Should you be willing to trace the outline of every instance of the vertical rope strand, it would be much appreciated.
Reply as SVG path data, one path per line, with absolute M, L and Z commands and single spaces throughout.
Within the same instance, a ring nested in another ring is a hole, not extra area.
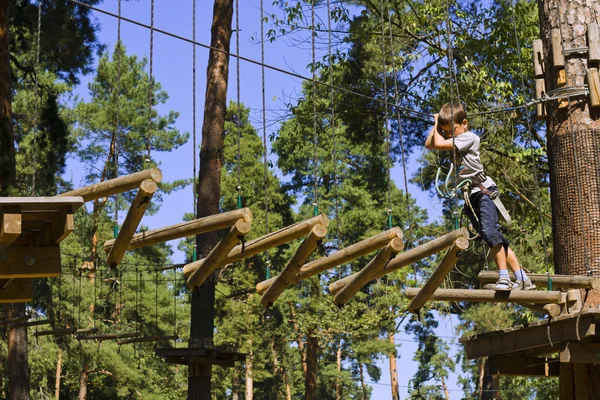
M 260 0 L 260 16 L 261 20 L 260 25 L 261 29 L 261 75 L 262 97 L 262 117 L 263 139 L 263 158 L 264 172 L 265 210 L 265 233 L 269 234 L 269 223 L 268 218 L 269 212 L 268 179 L 267 147 L 266 119 L 265 74 L 264 28 L 264 1 Z M 266 278 L 270 279 L 270 264 L 269 251 L 266 249 Z
M 197 210 L 197 144 L 196 113 L 196 94 L 197 90 L 196 85 L 196 13 L 196 0 L 192 0 L 192 37 L 194 43 L 192 47 L 193 50 L 192 55 L 192 79 L 193 83 L 192 94 L 192 104 L 193 108 L 192 112 L 193 148 L 193 178 L 192 182 L 193 200 L 193 212 L 195 217 Z M 195 239 L 193 242 L 193 248 L 192 261 L 197 261 L 197 245 Z
M 388 99 L 387 76 L 386 72 L 387 64 L 385 37 L 385 28 L 384 5 L 383 0 L 380 0 L 381 24 L 381 39 L 382 61 L 382 76 L 383 86 L 384 108 L 384 138 L 386 150 L 387 196 L 387 223 L 388 229 L 391 229 L 393 225 L 392 214 L 391 189 L 391 147 L 389 127 L 388 124 L 389 120 Z
M 460 98 L 458 94 L 458 83 L 454 71 L 454 67 L 452 43 L 450 31 L 451 31 L 450 10 L 450 0 L 446 0 L 446 25 L 447 47 L 447 51 L 449 74 L 449 84 L 450 104 L 454 103 L 453 94 L 453 85 L 456 84 L 456 87 L 458 100 L 460 103 Z M 451 130 L 452 134 L 453 151 L 454 177 L 454 205 L 452 214 L 453 214 L 455 229 L 459 229 L 458 206 L 458 192 L 457 188 L 458 182 L 458 159 L 455 144 L 454 119 L 454 107 L 451 107 L 452 113 L 451 112 L 452 128 Z
M 32 194 L 36 195 L 36 181 L 37 159 L 37 150 L 38 128 L 40 120 L 40 98 L 41 94 L 39 90 L 39 76 L 40 70 L 39 66 L 40 52 L 41 24 L 41 0 L 39 0 L 37 4 L 37 22 L 36 45 L 35 77 L 34 83 L 35 87 L 35 113 L 33 138 L 32 142 L 33 148 L 33 162 L 32 185 Z
M 151 14 L 150 37 L 149 73 L 148 106 L 148 131 L 147 154 L 146 162 L 148 167 L 150 167 L 151 157 L 151 146 L 153 123 L 152 114 L 153 110 L 154 94 L 153 69 L 154 36 L 154 25 L 155 5 L 155 1 L 151 0 Z
M 318 188 L 317 155 L 318 142 L 317 125 L 316 87 L 316 50 L 315 39 L 316 35 L 315 30 L 315 0 L 311 0 L 311 37 L 312 59 L 311 70 L 312 68 L 312 92 L 313 114 L 313 158 L 312 162 L 313 166 L 313 214 L 314 216 L 318 215 Z
M 242 154 L 241 151 L 242 127 L 241 93 L 240 68 L 240 36 L 239 13 L 239 0 L 235 0 L 236 29 L 236 53 L 239 57 L 236 57 L 236 78 L 237 100 L 237 142 L 237 207 L 242 209 L 243 203 L 242 198 L 241 175 Z
M 117 44 L 115 53 L 117 57 L 117 79 L 116 86 L 114 89 L 115 113 L 115 129 L 114 152 L 114 159 L 115 177 L 119 177 L 119 148 L 120 126 L 120 99 L 121 77 L 121 53 L 120 55 L 121 47 L 121 17 L 122 1 L 118 0 L 118 10 L 117 39 Z M 114 238 L 118 237 L 119 221 L 119 195 L 117 192 L 114 199 L 115 204 L 114 217 Z

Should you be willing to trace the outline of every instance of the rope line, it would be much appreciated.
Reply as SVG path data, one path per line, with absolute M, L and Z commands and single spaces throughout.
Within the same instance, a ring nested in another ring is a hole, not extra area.
M 266 104 L 265 81 L 265 71 L 264 58 L 265 54 L 264 47 L 264 1 L 260 0 L 260 15 L 261 21 L 260 25 L 261 37 L 261 81 L 262 103 L 262 111 L 263 149 L 263 162 L 265 201 L 264 205 L 265 207 L 265 234 L 269 235 L 269 222 L 268 218 L 269 214 L 269 208 L 268 201 L 269 203 L 268 188 L 268 171 L 267 148 L 266 117 Z M 265 250 L 266 262 L 266 278 L 270 279 L 270 264 L 269 251 Z
M 154 27 L 155 5 L 155 0 L 151 0 L 151 14 L 150 37 L 150 45 L 149 68 L 149 78 L 148 101 L 148 132 L 147 155 L 146 163 L 147 163 L 149 168 L 150 161 L 152 133 L 153 123 L 152 114 L 154 98 L 153 68 L 154 39 Z
M 193 111 L 192 109 L 193 151 L 193 212 L 195 213 L 197 209 L 197 157 L 196 153 L 197 149 L 196 108 L 196 45 L 193 43 L 192 60 L 192 103 Z M 193 42 L 196 42 L 196 0 L 193 0 L 192 5 L 192 32 Z
M 237 112 L 237 148 L 237 196 L 238 194 L 237 205 L 238 209 L 243 207 L 243 203 L 242 201 L 241 172 L 242 155 L 241 150 L 242 128 L 241 96 L 240 59 L 236 57 L 236 66 Z M 239 12 L 239 0 L 235 0 L 236 27 L 236 53 L 240 54 L 240 35 Z
M 312 63 L 311 67 L 312 71 L 312 92 L 313 114 L 313 193 L 313 204 L 314 210 L 313 212 L 314 216 L 318 215 L 318 188 L 317 155 L 318 140 L 317 125 L 317 116 L 316 93 L 316 54 L 315 35 L 316 37 L 315 28 L 315 0 L 311 0 L 311 33 Z
M 41 0 L 37 1 L 37 22 L 36 45 L 35 77 L 34 85 L 35 85 L 35 115 L 33 139 L 32 143 L 33 145 L 33 163 L 32 186 L 32 194 L 36 195 L 36 181 L 37 159 L 37 144 L 40 116 L 40 98 L 41 94 L 39 88 L 39 76 L 40 68 L 39 70 L 40 49 L 41 27 Z
M 388 100 L 388 93 L 386 67 L 387 63 L 385 39 L 385 28 L 384 5 L 383 0 L 380 0 L 381 18 L 381 38 L 382 60 L 382 77 L 383 85 L 384 107 L 384 138 L 386 150 L 386 157 L 387 203 L 387 225 L 389 230 L 393 227 L 392 214 L 391 189 L 391 142 L 389 129 Z
M 120 116 L 120 100 L 121 78 L 121 56 L 119 52 L 122 49 L 121 44 L 121 20 L 118 18 L 117 31 L 117 43 L 115 51 L 117 58 L 117 81 L 113 93 L 115 104 L 115 121 L 114 154 L 114 161 L 115 177 L 119 177 L 119 150 Z M 117 193 L 114 198 L 115 205 L 114 216 L 114 237 L 118 237 L 119 221 L 119 194 Z M 122 1 L 118 0 L 118 15 L 121 17 Z

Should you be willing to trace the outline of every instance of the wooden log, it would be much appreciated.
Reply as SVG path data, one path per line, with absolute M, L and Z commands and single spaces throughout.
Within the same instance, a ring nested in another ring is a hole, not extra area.
M 57 195 L 57 197 L 74 196 L 82 196 L 85 202 L 95 200 L 128 191 L 139 187 L 142 182 L 148 179 L 152 180 L 156 183 L 160 183 L 162 180 L 162 172 L 157 168 L 142 171 L 132 174 L 123 176 L 113 179 L 95 184 Z
M 133 236 L 128 246 L 128 250 L 140 248 L 168 241 L 196 235 L 204 233 L 223 229 L 231 226 L 236 223 L 239 219 L 249 222 L 253 221 L 252 211 L 248 208 L 243 208 L 181 223 L 153 230 L 138 233 Z M 110 252 L 115 241 L 115 239 L 104 242 L 104 249 L 107 254 Z
M 8 246 L 6 259 L 0 261 L 0 279 L 23 278 L 34 278 L 55 277 L 60 275 L 61 271 L 60 249 L 57 245 L 42 247 L 24 247 Z
M 22 315 L 12 318 L 8 319 L 0 320 L 0 326 L 15 324 L 16 324 L 28 321 L 31 317 L 30 315 Z
M 388 263 L 384 270 L 383 270 L 371 279 L 377 279 L 385 275 L 421 260 L 434 254 L 436 254 L 449 247 L 460 237 L 469 238 L 469 233 L 467 228 L 462 228 L 448 233 L 440 237 L 426 243 L 422 244 L 399 255 Z M 357 274 L 356 273 L 337 281 L 329 285 L 329 290 L 332 295 L 336 294 L 349 282 L 354 279 Z
M 289 261 L 280 274 L 278 275 L 273 283 L 261 297 L 261 304 L 266 307 L 271 306 L 274 302 L 288 286 L 292 284 L 294 278 L 302 266 L 317 247 L 318 242 L 326 236 L 327 232 L 327 228 L 320 224 L 316 224 L 299 247 L 294 255 Z
M 383 270 L 390 260 L 404 248 L 404 244 L 401 239 L 395 238 L 383 249 L 360 271 L 355 275 L 354 279 L 348 282 L 334 297 L 334 303 L 339 307 L 343 306 L 360 290 L 379 273 Z
M 64 336 L 73 334 L 76 332 L 77 328 L 73 327 L 71 328 L 67 328 L 55 329 L 51 330 L 34 332 L 33 334 L 35 337 L 46 336 Z
M 250 230 L 251 228 L 251 222 L 247 222 L 240 218 L 232 227 L 229 232 L 211 251 L 206 258 L 202 259 L 198 267 L 189 277 L 187 281 L 188 288 L 192 289 L 200 285 L 210 277 L 216 269 L 225 264 L 222 261 L 226 258 L 229 253 Z
M 597 22 L 593 22 L 587 25 L 588 49 L 588 61 L 592 63 L 596 62 L 600 62 L 600 31 L 599 26 Z
M 555 275 L 553 274 L 549 276 L 551 277 L 553 287 L 559 288 L 578 289 L 600 289 L 600 278 L 597 277 L 562 275 Z M 495 283 L 498 279 L 498 271 L 481 271 L 478 275 L 478 279 L 482 284 Z M 544 274 L 527 274 L 534 284 L 539 287 L 548 287 L 548 275 Z M 508 274 L 512 280 L 517 280 L 511 270 Z
M 59 244 L 70 234 L 75 230 L 74 221 L 73 210 L 71 206 L 66 206 L 56 213 L 50 222 L 46 224 L 43 231 L 33 240 L 34 246 L 41 246 Z
M 118 334 L 112 333 L 108 334 L 88 335 L 76 335 L 76 339 L 80 341 L 83 340 L 95 340 L 99 341 L 110 340 L 115 340 L 124 338 L 128 338 L 135 337 L 139 336 L 139 332 L 133 332 L 131 333 L 126 333 Z
M 9 324 L 7 327 L 8 330 L 17 328 L 26 327 L 38 326 L 50 324 L 52 320 L 46 319 L 44 320 L 32 321 L 19 323 Z
M 75 334 L 89 334 L 96 333 L 98 330 L 98 328 L 84 328 L 80 329 L 75 330 Z
M 558 358 L 550 359 L 534 357 L 514 357 L 498 355 L 489 357 L 488 362 L 490 375 L 513 376 L 555 377 L 559 377 L 559 368 L 560 364 Z
M 599 74 L 597 68 L 588 68 L 587 71 L 587 78 L 588 86 L 590 94 L 590 107 L 600 107 L 600 79 Z
M 329 221 L 326 215 L 322 214 L 320 215 L 284 228 L 248 242 L 244 247 L 244 251 L 242 253 L 242 246 L 238 245 L 230 251 L 226 258 L 223 258 L 222 265 L 229 264 L 260 253 L 268 249 L 279 246 L 283 244 L 299 238 L 308 234 L 315 225 L 320 224 L 328 227 Z M 203 260 L 200 260 L 186 265 L 183 269 L 184 276 L 188 277 L 202 264 Z
M 493 302 L 525 304 L 562 304 L 561 292 L 555 291 L 525 291 L 521 290 L 505 291 L 501 291 L 474 289 L 438 289 L 429 297 L 433 301 L 479 302 Z M 406 296 L 410 299 L 415 298 L 419 293 L 421 289 L 417 288 L 406 288 Z
M 552 44 L 553 66 L 556 68 L 564 68 L 564 58 L 562 52 L 562 42 L 561 33 L 560 29 L 552 29 L 551 35 L 552 37 Z
M 0 244 L 10 244 L 14 242 L 21 234 L 22 222 L 22 217 L 20 211 L 3 212 L 0 209 Z
M 520 304 L 535 311 L 547 315 L 553 318 L 558 317 L 561 313 L 562 309 L 560 305 L 556 304 L 548 304 L 544 305 L 534 304 Z
M 135 343 L 151 342 L 166 341 L 175 340 L 178 338 L 175 334 L 171 336 L 149 336 L 138 338 L 129 339 L 117 342 L 118 345 L 121 345 Z
M 543 43 L 541 39 L 534 39 L 532 47 L 533 47 L 534 78 L 544 78 L 545 75 L 544 66 Z
M 20 303 L 29 302 L 33 300 L 33 285 L 31 279 L 15 279 L 3 288 L 1 287 L 5 286 L 6 281 L 0 281 L 0 304 L 15 303 Z
M 542 77 L 542 79 L 535 79 L 535 99 L 541 99 L 545 96 L 546 92 L 545 85 L 545 81 Z M 547 115 L 546 108 L 546 104 L 542 102 L 538 102 L 536 105 L 536 117 L 543 120 Z
M 463 237 L 457 239 L 447 252 L 439 265 L 426 282 L 422 288 L 415 296 L 409 305 L 408 310 L 413 313 L 417 313 L 432 295 L 455 265 L 464 251 L 468 248 L 469 244 L 468 240 Z
M 147 179 L 141 183 L 137 194 L 131 205 L 131 206 L 110 252 L 107 257 L 107 263 L 111 269 L 116 267 L 122 260 L 131 240 L 141 221 L 145 212 L 148 207 L 153 196 L 157 189 L 157 185 L 152 179 Z
M 326 257 L 321 258 L 304 265 L 300 270 L 292 282 L 296 283 L 300 281 L 363 256 L 368 254 L 382 247 L 395 237 L 402 239 L 402 232 L 398 226 L 351 245 L 332 254 Z M 256 289 L 259 294 L 264 293 L 272 284 L 276 277 L 257 283 Z

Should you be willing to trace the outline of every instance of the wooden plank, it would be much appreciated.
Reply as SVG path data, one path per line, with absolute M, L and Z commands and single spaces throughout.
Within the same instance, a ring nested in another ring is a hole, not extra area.
M 562 301 L 561 292 L 555 291 L 517 291 L 519 290 L 507 291 L 484 290 L 478 289 L 438 289 L 429 296 L 434 301 L 480 302 L 514 303 L 521 304 L 560 304 Z M 419 288 L 406 288 L 406 296 L 410 299 L 416 298 L 423 289 Z
M 589 68 L 586 73 L 588 86 L 590 94 L 590 107 L 600 107 L 600 77 L 597 68 Z
M 488 357 L 489 372 L 491 375 L 514 376 L 556 377 L 559 377 L 560 364 L 559 360 L 555 358 L 551 359 L 532 357 L 514 357 L 499 355 Z
M 534 78 L 544 78 L 544 62 L 543 47 L 543 43 L 541 39 L 534 39 L 532 45 L 533 51 L 534 73 Z
M 553 66 L 556 68 L 564 68 L 564 58 L 562 52 L 562 44 L 561 29 L 552 29 L 551 35 L 552 43 L 552 54 Z
M 147 179 L 142 182 L 125 219 L 112 248 L 107 257 L 107 263 L 111 269 L 120 264 L 126 252 L 130 242 L 136 231 L 143 217 L 145 212 L 149 206 L 152 198 L 157 189 L 157 185 L 152 179 Z
M 42 246 L 56 244 L 60 244 L 70 233 L 74 231 L 74 224 L 73 211 L 70 206 L 66 206 L 59 210 L 55 215 L 51 222 L 47 224 L 41 233 L 37 235 L 33 242 L 34 246 Z
M 578 340 L 577 330 L 579 333 L 579 339 L 592 338 L 595 334 L 595 324 L 596 316 L 589 314 L 582 314 L 578 322 L 577 318 L 558 319 L 522 329 L 499 333 L 495 332 L 488 337 L 478 335 L 473 338 L 461 338 L 460 341 L 465 347 L 467 358 L 471 359 L 496 355 L 506 355 L 513 353 L 542 348 L 549 345 L 551 343 L 556 344 L 567 341 Z
M 578 289 L 600 289 L 600 278 L 597 277 L 562 275 L 555 275 L 553 274 L 549 276 L 551 277 L 553 287 L 559 288 Z M 498 278 L 498 271 L 481 271 L 478 275 L 478 279 L 482 284 L 495 283 Z M 528 276 L 537 287 L 548 287 L 548 275 L 544 274 L 528 274 Z M 512 280 L 517 280 L 511 270 L 508 274 Z
M 7 258 L 0 261 L 0 279 L 17 278 L 36 278 L 55 277 L 61 274 L 60 246 L 56 245 L 52 246 L 38 247 L 21 247 L 9 246 L 7 250 Z
M 587 25 L 588 47 L 588 59 L 590 63 L 600 62 L 600 31 L 599 26 L 597 22 L 593 22 Z
M 468 248 L 469 244 L 468 239 L 462 237 L 457 239 L 447 252 L 438 266 L 424 285 L 414 297 L 408 307 L 408 312 L 417 313 L 440 286 L 442 282 L 456 264 L 463 252 Z
M 15 279 L 10 282 L 6 287 L 2 288 L 7 282 L 6 280 L 0 280 L 0 304 L 13 303 L 18 303 L 29 302 L 33 300 L 33 284 L 31 279 Z
M 267 291 L 261 296 L 261 304 L 266 307 L 271 306 L 274 302 L 287 287 L 292 284 L 295 277 L 302 266 L 317 247 L 318 242 L 322 240 L 327 235 L 327 228 L 320 224 L 316 224 L 299 247 L 295 253 Z
M 546 93 L 545 81 L 542 77 L 541 79 L 535 79 L 535 99 L 542 99 L 545 97 Z M 544 102 L 537 102 L 536 105 L 536 117 L 541 120 L 547 116 L 546 105 Z
M 22 227 L 22 219 L 20 211 L 13 211 L 9 212 L 7 211 L 1 210 L 0 219 L 0 244 L 11 244 L 18 238 L 21 233 Z
M 600 343 L 577 342 L 573 341 L 574 342 L 568 342 L 563 344 L 564 348 L 560 352 L 560 361 L 566 363 L 576 363 L 593 364 L 600 363 Z
M 573 364 L 565 363 L 560 363 L 559 380 L 559 396 L 560 400 L 575 400 L 574 387 Z
M 28 222 L 49 222 L 54 218 L 55 212 L 45 211 L 30 210 L 21 213 L 23 223 Z
M 21 207 L 21 214 L 30 211 L 58 211 L 67 206 L 71 206 L 74 212 L 83 205 L 83 200 L 81 197 L 71 196 L 65 197 L 0 197 L 0 208 L 3 208 L 7 206 L 17 206 Z
M 95 200 L 106 197 L 138 188 L 143 181 L 150 179 L 159 184 L 162 180 L 162 172 L 157 168 L 153 168 L 113 179 L 95 184 L 57 195 L 56 197 L 81 196 L 85 202 Z
M 153 230 L 146 231 L 135 234 L 130 241 L 128 248 L 130 250 L 149 246 L 173 240 L 219 230 L 230 227 L 240 219 L 249 222 L 253 220 L 252 212 L 248 207 L 236 210 L 230 211 L 206 217 L 180 223 Z M 115 239 L 104 242 L 104 249 L 107 254 L 110 252 L 115 241 Z

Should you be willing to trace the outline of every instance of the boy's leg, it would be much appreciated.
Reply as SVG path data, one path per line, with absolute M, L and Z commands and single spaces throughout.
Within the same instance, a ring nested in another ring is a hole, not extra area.
M 515 253 L 509 248 L 507 251 L 507 255 L 506 257 L 508 265 L 515 275 L 518 286 L 516 289 L 531 290 L 535 289 L 536 287 L 529 278 L 525 272 L 521 267 Z

